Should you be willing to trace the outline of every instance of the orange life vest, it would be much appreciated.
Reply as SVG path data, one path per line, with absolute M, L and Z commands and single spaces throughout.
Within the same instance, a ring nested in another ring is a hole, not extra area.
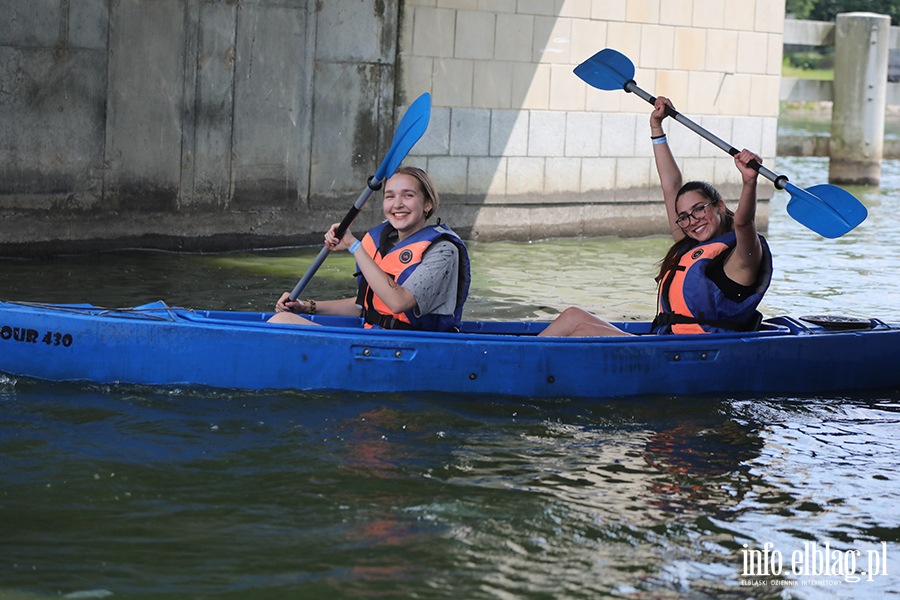
M 431 331 L 449 331 L 459 327 L 464 303 L 468 292 L 470 280 L 470 269 L 468 256 L 464 243 L 450 228 L 444 225 L 430 225 L 414 233 L 385 252 L 382 252 L 393 229 L 388 223 L 384 222 L 367 233 L 362 240 L 362 247 L 381 269 L 401 285 L 420 264 L 426 251 L 434 242 L 443 239 L 453 242 L 457 246 L 459 259 L 457 303 L 453 315 L 426 314 L 416 318 L 413 309 L 400 314 L 392 313 L 385 303 L 372 291 L 364 277 L 359 276 L 359 288 L 357 303 L 362 306 L 367 329 L 375 325 L 388 329 L 419 329 Z
M 751 293 L 739 302 L 728 298 L 706 275 L 706 269 L 714 259 L 736 245 L 735 231 L 731 231 L 693 247 L 684 252 L 677 263 L 666 272 L 660 282 L 658 298 L 658 314 L 653 324 L 653 331 L 657 333 L 688 334 L 752 330 L 758 328 L 761 315 L 756 310 L 771 282 L 772 268 L 771 254 L 764 238 L 759 235 L 763 254 L 758 280 Z

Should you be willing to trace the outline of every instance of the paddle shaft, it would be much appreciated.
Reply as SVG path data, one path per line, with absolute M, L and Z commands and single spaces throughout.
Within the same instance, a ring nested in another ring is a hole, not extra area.
M 391 145 L 375 175 L 368 179 L 367 186 L 335 231 L 335 235 L 340 240 L 373 192 L 381 189 L 384 182 L 391 177 L 414 144 L 421 138 L 427 128 L 430 116 L 431 96 L 426 92 L 419 96 L 412 104 L 401 119 L 396 131 Z M 289 301 L 295 301 L 330 252 L 327 246 L 322 248 L 313 263 L 289 295 Z
M 348 212 L 335 231 L 335 236 L 340 240 L 373 193 L 373 192 L 382 188 L 383 180 L 375 181 L 374 176 L 369 178 L 369 180 L 366 188 Z M 319 268 L 324 262 L 331 251 L 325 245 L 320 251 L 310 267 L 289 295 L 289 301 L 295 301 Z
M 700 126 L 667 104 L 665 108 L 666 114 L 712 143 L 732 156 L 737 155 L 740 151 Z M 774 183 L 777 189 L 782 190 L 788 185 L 788 178 L 783 175 L 778 175 L 752 159 L 747 165 Z M 655 105 L 656 98 L 638 86 L 632 79 L 625 83 L 624 88 L 626 92 L 634 93 L 652 105 Z

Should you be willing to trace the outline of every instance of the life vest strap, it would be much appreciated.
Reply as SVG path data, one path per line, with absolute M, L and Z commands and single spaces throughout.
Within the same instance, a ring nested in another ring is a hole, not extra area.
M 657 315 L 652 324 L 652 329 L 659 327 L 666 327 L 679 324 L 693 324 L 706 325 L 723 329 L 740 332 L 757 331 L 760 327 L 762 319 L 762 314 L 758 311 L 754 311 L 754 313 L 746 323 L 721 319 L 704 319 L 702 315 L 698 318 L 683 315 L 674 313 L 662 313 Z
M 363 316 L 364 320 L 367 324 L 381 327 L 385 329 L 423 331 L 423 327 L 410 324 L 395 318 L 389 315 L 385 315 L 374 310 L 363 310 Z M 459 333 L 460 329 L 454 326 L 444 331 L 447 333 Z
M 375 325 L 386 329 L 409 330 L 421 330 L 421 328 L 397 319 L 390 315 L 385 315 L 373 309 L 365 309 L 363 315 L 365 322 L 371 325 Z

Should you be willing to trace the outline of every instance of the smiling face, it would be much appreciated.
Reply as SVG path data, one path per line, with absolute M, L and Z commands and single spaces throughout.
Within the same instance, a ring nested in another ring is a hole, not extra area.
M 721 215 L 725 211 L 724 203 L 719 202 L 707 205 L 698 219 L 690 217 L 682 230 L 688 236 L 701 242 L 710 240 L 718 235 L 722 224 Z M 696 191 L 687 191 L 676 199 L 676 209 L 679 216 L 689 215 L 697 208 L 709 203 L 710 199 Z
M 423 228 L 426 223 L 426 213 L 430 214 L 433 209 L 433 203 L 430 198 L 426 198 L 419 180 L 410 175 L 397 173 L 388 180 L 385 186 L 383 205 L 383 212 L 388 221 L 398 232 L 401 240 Z

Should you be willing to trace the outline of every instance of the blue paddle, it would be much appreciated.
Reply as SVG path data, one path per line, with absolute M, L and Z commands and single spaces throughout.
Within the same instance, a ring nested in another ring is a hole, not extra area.
M 791 184 L 786 176 L 777 174 L 753 161 L 749 164 L 760 174 L 772 181 L 777 189 L 787 191 L 791 196 L 787 208 L 789 215 L 804 226 L 826 238 L 837 238 L 847 233 L 867 218 L 867 208 L 850 193 L 836 186 L 824 184 L 814 186 L 805 190 Z M 574 70 L 575 74 L 591 86 L 603 90 L 614 90 L 623 89 L 627 92 L 634 93 L 651 104 L 655 104 L 656 98 L 637 86 L 634 80 L 635 67 L 629 58 L 615 50 L 609 48 L 602 50 L 579 65 Z M 695 123 L 668 105 L 665 113 L 731 155 L 739 154 L 738 150 Z
M 431 97 L 429 93 L 424 93 L 409 107 L 399 123 L 391 145 L 375 175 L 369 178 L 367 186 L 339 225 L 335 232 L 336 237 L 340 239 L 352 223 L 374 191 L 380 190 L 384 182 L 392 176 L 409 151 L 422 136 L 427 128 L 430 119 Z M 327 247 L 323 246 L 313 263 L 292 291 L 289 297 L 294 302 L 315 273 L 331 252 Z

